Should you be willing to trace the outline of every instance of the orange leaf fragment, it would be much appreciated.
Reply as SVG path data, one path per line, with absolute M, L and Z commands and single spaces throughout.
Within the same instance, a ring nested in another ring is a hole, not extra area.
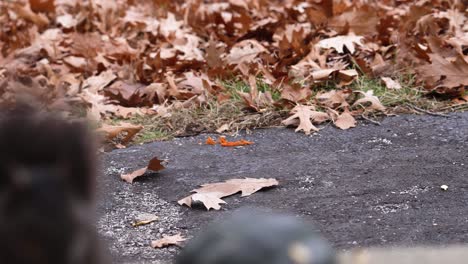
M 227 141 L 225 137 L 219 137 L 219 142 L 221 146 L 226 147 L 231 147 L 242 146 L 249 145 L 253 144 L 253 142 L 242 139 L 237 141 Z
M 209 137 L 208 137 L 206 141 L 206 144 L 209 145 L 216 145 L 216 142 L 213 138 Z

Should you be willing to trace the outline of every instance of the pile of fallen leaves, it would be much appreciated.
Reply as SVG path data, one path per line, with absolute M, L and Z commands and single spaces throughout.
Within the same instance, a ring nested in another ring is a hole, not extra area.
M 467 1 L 420 0 L 416 1 L 402 0 L 321 0 L 309 1 L 287 0 L 193 0 L 189 1 L 175 0 L 32 0 L 14 1 L 0 1 L 0 100 L 6 102 L 13 101 L 18 91 L 32 93 L 52 107 L 64 108 L 77 105 L 85 107 L 88 117 L 98 121 L 109 117 L 128 118 L 137 115 L 153 115 L 165 118 L 172 110 L 214 103 L 222 103 L 235 95 L 224 86 L 223 81 L 235 77 L 243 80 L 251 86 L 248 92 L 236 91 L 249 111 L 260 112 L 270 108 L 291 110 L 291 115 L 283 124 L 296 126 L 307 133 L 318 129 L 313 125 L 330 120 L 339 128 L 345 129 L 355 126 L 354 116 L 370 111 L 386 111 L 373 93 L 350 89 L 349 85 L 360 76 L 380 79 L 390 89 L 400 89 L 399 78 L 405 74 L 414 74 L 417 81 L 429 92 L 466 99 L 465 91 L 468 84 L 468 40 Z M 256 86 L 259 81 L 268 85 L 272 90 L 263 90 Z M 322 86 L 334 84 L 335 90 L 323 92 Z

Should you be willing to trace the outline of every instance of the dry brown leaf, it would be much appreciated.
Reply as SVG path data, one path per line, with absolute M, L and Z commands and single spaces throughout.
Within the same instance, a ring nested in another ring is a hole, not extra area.
M 297 132 L 302 130 L 306 134 L 310 134 L 312 130 L 315 132 L 319 130 L 318 128 L 313 125 L 313 123 L 319 124 L 329 119 L 329 115 L 327 113 L 315 111 L 315 107 L 311 106 L 303 105 L 296 105 L 291 111 L 292 115 L 285 120 L 281 122 L 286 126 L 299 124 L 295 131 Z M 296 119 L 299 119 L 298 123 Z
M 383 106 L 377 96 L 374 96 L 372 90 L 366 91 L 368 92 L 358 91 L 358 92 L 365 96 L 364 97 L 357 100 L 356 100 L 352 106 L 361 105 L 365 108 L 368 109 L 372 110 L 385 111 L 386 108 Z
M 351 92 L 350 90 L 332 90 L 328 92 L 323 92 L 316 95 L 316 100 L 323 106 L 334 109 L 346 107 L 350 106 L 348 105 L 347 99 L 349 96 Z
M 239 192 L 242 192 L 242 197 L 251 195 L 252 194 L 263 188 L 275 186 L 279 184 L 277 180 L 272 178 L 267 179 L 263 178 L 258 179 L 252 178 L 246 178 L 244 179 L 233 179 L 222 182 L 201 185 L 201 188 L 193 190 L 194 194 L 186 197 L 177 202 L 181 205 L 186 205 L 191 207 L 193 201 L 198 201 L 203 203 L 207 210 L 213 209 L 218 210 L 221 208 L 220 204 L 226 203 L 221 198 L 229 196 Z
M 381 79 L 384 83 L 387 88 L 389 89 L 398 90 L 402 88 L 400 83 L 399 82 L 392 79 L 393 78 L 385 77 L 381 77 Z
M 56 19 L 57 24 L 59 24 L 63 26 L 65 28 L 71 28 L 75 27 L 78 23 L 78 21 L 70 14 L 65 14 L 61 16 L 58 16 Z
M 345 130 L 356 126 L 356 121 L 354 117 L 347 111 L 341 113 L 334 122 L 335 126 L 341 129 Z
M 165 161 L 159 159 L 155 157 L 151 159 L 146 167 L 138 169 L 128 174 L 123 174 L 121 175 L 121 179 L 129 183 L 133 183 L 134 179 L 141 176 L 145 174 L 148 170 L 156 172 L 161 170 L 165 168 L 163 164 L 161 164 Z
M 216 130 L 217 133 L 222 133 L 229 130 L 230 126 L 229 124 L 224 124 L 222 125 L 217 129 Z
M 137 216 L 132 224 L 133 227 L 136 227 L 149 224 L 158 220 L 159 220 L 159 217 L 153 214 L 147 213 L 142 213 L 144 214 L 140 214 Z
M 182 237 L 181 234 L 171 236 L 163 235 L 163 238 L 151 242 L 151 247 L 156 248 L 161 248 L 173 245 L 179 246 L 180 248 L 180 243 L 186 240 L 186 238 Z
M 269 51 L 257 41 L 248 39 L 250 40 L 245 40 L 238 43 L 233 46 L 230 51 L 226 58 L 227 63 L 233 65 L 244 63 L 250 63 L 261 53 L 267 52 Z
M 431 88 L 445 87 L 446 88 L 454 88 L 462 86 L 468 86 L 468 63 L 461 54 L 457 54 L 454 60 L 450 60 L 445 58 L 438 54 L 429 54 L 432 64 L 422 66 L 416 69 L 421 78 L 425 81 L 425 85 Z
M 103 72 L 96 76 L 92 76 L 86 79 L 83 83 L 83 89 L 86 89 L 90 91 L 88 92 L 94 93 L 94 94 L 100 91 L 108 85 L 118 77 L 110 70 L 107 71 Z
M 143 130 L 143 126 L 139 125 L 135 125 L 128 123 L 120 123 L 119 125 L 115 125 L 115 126 L 105 124 L 100 128 L 97 131 L 104 134 L 107 140 L 111 141 L 115 139 L 117 137 L 125 133 L 124 138 L 120 141 L 124 144 L 128 143 L 142 128 Z
M 362 42 L 363 38 L 362 36 L 348 35 L 344 36 L 339 36 L 321 40 L 317 43 L 318 47 L 326 49 L 334 48 L 338 53 L 343 53 L 344 51 L 345 46 L 351 54 L 354 54 L 355 50 L 355 45 L 362 46 Z

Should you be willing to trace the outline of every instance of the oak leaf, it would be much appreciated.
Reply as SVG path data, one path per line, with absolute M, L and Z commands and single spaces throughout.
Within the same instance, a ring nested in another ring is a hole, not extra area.
M 143 130 L 143 126 L 139 125 L 135 125 L 128 123 L 121 123 L 118 125 L 110 125 L 104 124 L 101 128 L 97 129 L 97 132 L 102 133 L 104 134 L 107 140 L 111 141 L 117 137 L 121 135 L 125 134 L 121 142 L 124 144 L 128 143 L 142 128 Z
M 246 178 L 244 179 L 233 179 L 222 182 L 201 185 L 201 188 L 193 190 L 194 194 L 186 197 L 177 202 L 181 205 L 186 205 L 191 207 L 193 201 L 198 201 L 203 203 L 207 210 L 213 209 L 218 210 L 221 208 L 220 204 L 227 203 L 220 198 L 229 196 L 234 194 L 240 192 L 242 197 L 251 195 L 252 194 L 263 188 L 275 186 L 279 184 L 277 180 L 272 178 L 267 179 L 263 178 L 258 179 L 254 178 Z
M 186 240 L 187 239 L 180 235 L 182 234 L 179 234 L 171 236 L 163 235 L 163 238 L 159 239 L 160 240 L 155 240 L 151 242 L 151 247 L 156 248 L 161 248 L 173 245 L 179 246 L 180 248 L 180 243 Z
M 315 96 L 316 100 L 323 106 L 334 109 L 339 108 L 348 107 L 349 103 L 347 101 L 351 92 L 349 91 L 351 90 L 330 90 L 332 91 L 324 92 L 320 93 Z
M 386 77 L 381 77 L 381 79 L 385 85 L 388 89 L 398 90 L 402 88 L 401 84 L 397 81 L 393 80 L 392 78 Z
M 334 122 L 335 126 L 341 129 L 345 130 L 356 126 L 356 121 L 354 117 L 347 111 L 341 113 Z
M 165 168 L 163 164 L 164 160 L 161 160 L 156 157 L 153 157 L 149 162 L 147 166 L 136 170 L 130 173 L 121 175 L 121 179 L 129 183 L 133 183 L 134 179 L 143 175 L 149 170 L 156 172 L 161 170 Z
M 450 88 L 454 88 L 462 86 L 468 86 L 468 63 L 461 54 L 457 54 L 455 60 L 451 60 L 444 58 L 438 54 L 429 54 L 431 60 L 431 64 L 422 66 L 416 69 L 422 79 L 425 83 L 428 88 L 436 88 L 441 87 Z
M 229 53 L 226 58 L 227 63 L 232 65 L 232 64 L 236 65 L 244 62 L 248 63 L 252 62 L 260 53 L 263 53 L 269 51 L 264 47 L 256 40 L 245 40 L 235 44 L 231 49 Z
M 296 105 L 290 112 L 294 114 L 283 121 L 282 122 L 283 124 L 288 126 L 291 125 L 298 125 L 295 131 L 297 132 L 302 130 L 306 134 L 310 134 L 312 130 L 315 132 L 319 130 L 318 128 L 313 125 L 313 122 L 319 124 L 329 119 L 329 115 L 327 113 L 316 111 L 314 106 L 300 105 Z M 296 119 L 299 119 L 298 123 Z
M 355 45 L 363 46 L 361 40 L 362 42 L 363 36 L 347 35 L 345 36 L 340 36 L 324 39 L 319 41 L 316 45 L 317 45 L 321 48 L 328 49 L 332 48 L 336 50 L 339 54 L 344 52 L 344 48 L 346 47 L 348 51 L 352 54 L 355 52 Z
M 386 109 L 381 103 L 377 96 L 373 95 L 373 90 L 366 91 L 368 92 L 358 91 L 358 92 L 365 96 L 361 98 L 357 100 L 356 100 L 352 106 L 361 105 L 367 109 L 382 111 Z

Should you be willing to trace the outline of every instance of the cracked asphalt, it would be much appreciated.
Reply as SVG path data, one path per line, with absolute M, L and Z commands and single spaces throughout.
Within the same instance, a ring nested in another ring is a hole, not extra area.
M 255 141 L 255 145 L 235 148 L 204 145 L 207 134 L 130 147 L 102 154 L 103 168 L 99 179 L 98 230 L 108 243 L 115 263 L 170 263 L 171 258 L 178 252 L 178 248 L 153 249 L 149 245 L 152 240 L 160 238 L 164 234 L 181 233 L 189 238 L 195 235 L 212 221 L 220 220 L 239 208 L 246 206 L 263 208 L 274 211 L 287 212 L 314 223 L 337 250 L 374 246 L 414 246 L 459 244 L 468 243 L 468 113 L 455 113 L 447 117 L 406 115 L 386 118 L 378 125 L 362 122 L 355 128 L 344 131 L 326 125 L 319 133 L 308 136 L 287 128 L 261 129 L 255 130 L 250 134 L 240 133 L 239 138 Z M 186 196 L 201 184 L 243 177 L 266 178 L 274 177 L 281 183 L 278 187 L 260 191 L 248 197 L 232 196 L 224 199 L 227 203 L 218 211 L 207 211 L 202 207 L 189 208 L 178 205 L 177 200 Z M 154 156 L 169 160 L 167 168 L 159 173 L 150 173 L 131 184 L 121 181 L 119 175 L 144 166 Z M 147 226 L 131 227 L 132 222 L 140 213 L 154 213 L 160 219 Z M 440 185 L 448 185 L 448 190 L 442 191 Z

